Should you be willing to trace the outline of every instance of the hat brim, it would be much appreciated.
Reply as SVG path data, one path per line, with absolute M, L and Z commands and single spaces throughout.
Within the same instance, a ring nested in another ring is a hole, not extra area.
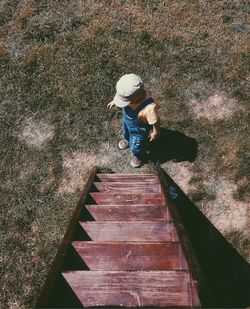
M 122 97 L 117 94 L 116 94 L 113 100 L 113 101 L 115 104 L 117 106 L 121 108 L 123 108 L 130 104 L 131 102 L 131 100 L 127 99 Z

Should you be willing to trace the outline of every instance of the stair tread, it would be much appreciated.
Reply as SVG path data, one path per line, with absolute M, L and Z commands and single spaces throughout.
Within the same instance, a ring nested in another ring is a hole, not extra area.
M 190 278 L 189 271 L 177 271 L 173 270 L 171 271 L 86 271 L 73 271 L 63 272 L 62 274 L 80 301 L 83 306 L 116 306 L 135 307 L 139 306 L 168 307 L 174 306 L 191 307 L 195 307 L 200 306 L 197 295 L 193 287 L 193 283 Z
M 202 307 L 197 293 L 204 282 L 200 281 L 198 264 L 194 255 L 182 221 L 175 212 L 174 201 L 169 200 L 167 185 L 162 170 L 157 174 L 150 173 L 146 174 L 137 173 L 127 174 L 121 174 L 97 173 L 97 166 L 92 172 L 82 193 L 54 262 L 46 283 L 40 303 L 46 307 L 59 307 L 63 306 L 70 307 L 139 307 L 189 308 Z
M 173 223 L 168 223 L 160 221 L 126 221 L 128 222 L 120 221 L 113 221 L 109 222 L 105 221 L 83 221 L 85 222 L 80 222 L 80 224 L 87 234 L 90 240 L 97 241 L 142 241 L 165 242 L 178 242 L 178 237 Z
M 155 174 L 97 174 L 97 176 L 101 182 L 105 181 L 114 182 L 126 182 L 130 183 L 131 181 L 135 181 L 139 182 L 143 181 L 145 183 L 151 182 L 155 182 L 159 183 L 159 177 Z
M 95 221 L 96 220 L 122 221 L 132 221 L 159 220 L 167 222 L 172 221 L 169 211 L 168 207 L 164 206 L 136 205 L 85 205 L 85 206 Z
M 119 242 L 105 242 L 83 241 L 73 241 L 72 244 L 75 249 L 81 257 L 86 265 L 91 270 L 130 270 L 159 270 L 182 269 L 188 269 L 186 261 L 180 244 L 168 242 L 164 243 L 159 243 L 127 242 L 123 243 Z
M 161 185 L 156 183 L 133 182 L 126 183 L 122 182 L 121 182 L 94 182 L 95 187 L 100 191 L 98 192 L 108 192 L 109 194 L 120 193 L 143 193 L 160 193 L 161 191 Z
M 128 194 L 117 193 L 111 195 L 107 193 L 94 192 L 89 194 L 91 195 L 91 196 L 97 204 L 103 204 L 110 205 L 108 204 L 119 205 L 139 204 L 152 205 L 164 205 L 164 199 L 163 194 L 159 193 L 140 193 L 134 194 L 126 193 Z

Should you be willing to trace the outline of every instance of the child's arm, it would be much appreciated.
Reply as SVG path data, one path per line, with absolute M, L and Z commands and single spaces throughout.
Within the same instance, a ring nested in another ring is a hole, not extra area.
M 112 101 L 111 102 L 107 104 L 107 108 L 110 109 L 116 104 Z
M 150 141 L 152 141 L 158 138 L 160 133 L 160 122 L 159 120 L 154 124 L 153 125 L 153 130 L 151 134 L 150 135 Z

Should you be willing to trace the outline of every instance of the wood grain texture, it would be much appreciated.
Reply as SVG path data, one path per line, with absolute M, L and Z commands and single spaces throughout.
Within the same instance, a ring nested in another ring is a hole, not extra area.
M 166 206 L 132 205 L 121 205 L 117 206 L 111 205 L 87 205 L 85 206 L 93 218 L 94 220 L 121 221 L 142 221 L 165 220 L 165 222 L 172 222 L 171 218 L 169 215 L 169 211 Z
M 80 306 L 79 300 L 84 307 L 114 306 L 137 307 L 184 307 L 188 308 L 201 307 L 198 294 L 200 282 L 197 278 L 192 261 L 194 255 L 187 250 L 188 236 L 185 232 L 183 224 L 176 214 L 177 210 L 167 191 L 167 185 L 159 171 L 159 176 L 154 174 L 96 174 L 97 168 L 92 171 L 91 176 L 80 199 L 58 254 L 42 296 L 38 303 L 38 307 L 59 307 L 64 304 L 68 307 Z M 166 205 L 171 204 L 171 209 Z
M 88 221 L 84 222 L 80 222 L 82 227 L 88 235 L 91 240 L 96 241 L 124 241 L 165 242 L 174 242 L 178 241 L 177 233 L 172 223 L 167 223 L 160 221 L 131 222 L 113 221 L 114 222 L 96 221 Z
M 53 262 L 50 270 L 45 282 L 41 293 L 36 303 L 36 307 L 48 307 L 53 297 L 52 298 L 53 293 L 56 288 L 58 278 L 65 262 L 65 258 L 69 249 L 72 239 L 74 236 L 75 231 L 79 221 L 82 210 L 82 206 L 84 203 L 91 189 L 92 184 L 94 180 L 98 169 L 95 165 L 90 172 L 88 179 L 85 185 L 81 195 L 74 211 L 66 231 Z
M 110 194 L 119 193 L 161 193 L 161 187 L 159 183 L 155 183 L 135 182 L 131 182 L 127 183 L 121 182 L 94 182 L 95 187 L 97 188 L 99 192 L 106 192 Z
M 90 194 L 96 204 L 111 205 L 128 205 L 132 204 L 147 205 L 164 205 L 164 198 L 162 194 L 157 193 L 153 193 L 129 194 L 131 193 L 125 194 L 112 194 L 95 192 Z
M 198 307 L 200 303 L 195 303 L 192 299 L 191 287 L 189 273 L 185 271 L 137 271 L 133 272 L 111 271 L 71 271 L 69 272 L 64 272 L 63 276 L 79 299 L 83 306 L 114 306 L 137 307 L 147 306 L 156 307 Z
M 181 247 L 179 243 L 140 243 L 126 242 L 128 243 L 115 242 L 107 243 L 109 242 L 75 241 L 71 243 L 90 270 L 122 270 L 127 271 L 138 270 L 187 270 L 187 265 Z
M 117 174 L 97 174 L 98 179 L 103 182 L 118 182 L 129 183 L 133 182 L 152 183 L 159 183 L 159 180 L 158 175 L 154 174 L 121 174 L 115 173 Z

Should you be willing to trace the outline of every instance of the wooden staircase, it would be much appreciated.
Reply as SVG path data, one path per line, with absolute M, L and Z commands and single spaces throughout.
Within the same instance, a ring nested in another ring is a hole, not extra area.
M 202 283 L 201 272 L 187 235 L 172 201 L 168 194 L 168 191 L 161 174 L 95 174 L 98 169 L 94 168 L 76 209 L 57 255 L 36 307 L 166 307 L 181 307 L 190 308 L 203 306 L 199 288 Z

